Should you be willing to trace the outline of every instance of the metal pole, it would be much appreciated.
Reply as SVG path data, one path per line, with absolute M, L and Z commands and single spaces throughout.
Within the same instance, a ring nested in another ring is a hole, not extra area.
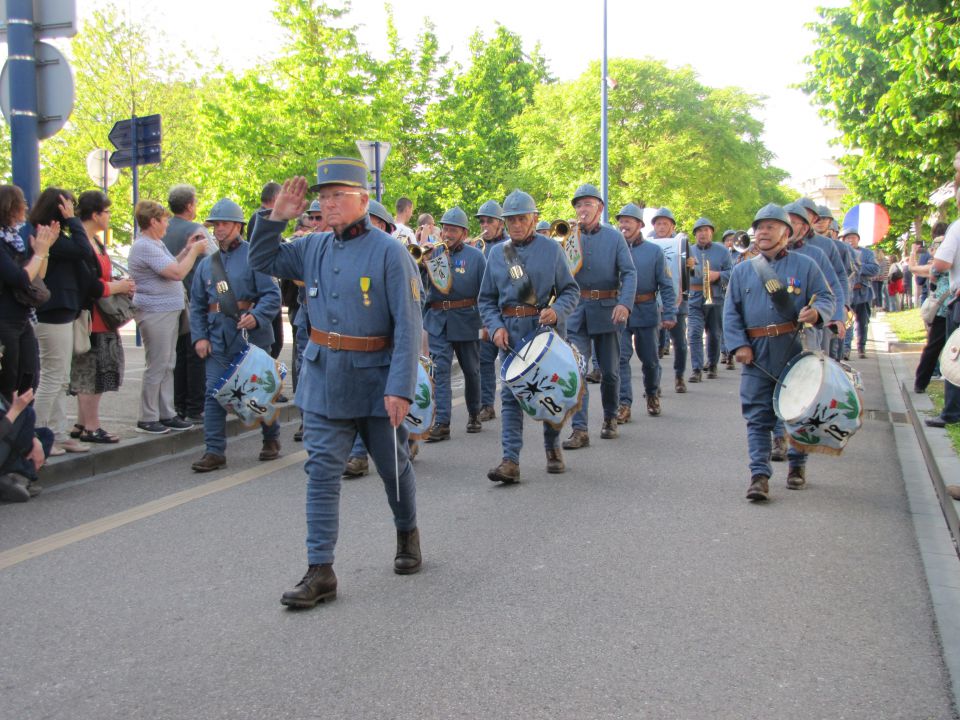
M 375 159 L 375 194 L 377 202 L 382 202 L 381 191 L 380 166 L 380 141 L 374 141 Z
M 8 24 L 7 29 L 11 116 L 10 120 L 12 172 L 13 183 L 21 188 L 29 207 L 40 194 L 37 84 L 33 8 L 33 0 L 6 0 Z
M 108 193 L 108 180 L 107 176 L 108 170 L 108 163 L 109 153 L 106 149 L 100 151 L 102 159 L 102 191 L 106 196 Z
M 138 136 L 137 117 L 134 113 L 131 120 L 132 132 L 131 157 L 132 159 L 132 197 L 134 210 L 139 200 L 138 154 L 137 156 L 138 142 Z M 134 212 L 134 229 L 133 236 L 136 236 L 136 217 Z
M 601 119 L 601 179 L 602 187 L 601 191 L 604 203 L 603 210 L 603 222 L 608 223 L 608 150 L 607 121 L 607 95 L 608 91 L 607 78 L 608 73 L 607 54 L 607 0 L 603 1 L 603 48 L 601 90 L 601 102 L 602 106 Z

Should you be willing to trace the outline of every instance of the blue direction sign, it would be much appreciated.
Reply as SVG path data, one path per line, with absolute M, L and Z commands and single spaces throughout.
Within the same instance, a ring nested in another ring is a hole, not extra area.
M 110 155 L 110 164 L 116 168 L 121 168 L 160 162 L 162 133 L 161 116 L 157 114 L 149 116 L 137 117 L 117 122 L 107 137 L 118 150 Z

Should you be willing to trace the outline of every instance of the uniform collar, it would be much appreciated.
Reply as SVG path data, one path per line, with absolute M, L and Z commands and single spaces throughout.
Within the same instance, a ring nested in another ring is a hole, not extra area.
M 239 234 L 230 244 L 227 248 L 220 247 L 218 242 L 218 247 L 221 253 L 229 253 L 234 251 L 240 246 L 241 242 L 241 237 Z
M 364 234 L 372 227 L 368 220 L 368 216 L 365 215 L 348 226 L 340 233 L 334 232 L 336 239 L 342 241 L 348 241 Z
M 519 240 L 514 238 L 510 239 L 514 246 L 519 247 L 524 247 L 532 243 L 537 236 L 535 232 L 530 237 L 524 240 Z
M 596 226 L 591 230 L 587 230 L 584 228 L 580 228 L 584 233 L 588 235 L 595 235 L 599 233 L 602 227 L 602 223 L 598 222 Z
M 629 243 L 631 247 L 637 247 L 643 244 L 645 241 L 641 232 L 636 240 Z

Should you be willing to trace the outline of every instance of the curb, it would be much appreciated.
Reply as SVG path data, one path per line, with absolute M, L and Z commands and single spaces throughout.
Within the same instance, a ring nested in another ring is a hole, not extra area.
M 40 472 L 39 483 L 46 487 L 124 469 L 134 464 L 180 453 L 204 445 L 204 431 L 201 425 L 190 430 L 155 436 L 138 436 L 117 444 L 96 446 L 86 453 L 65 455 L 49 459 Z M 276 421 L 282 424 L 300 419 L 299 409 L 291 402 L 281 406 Z M 237 417 L 228 417 L 225 435 L 229 438 L 258 430 L 243 426 Z

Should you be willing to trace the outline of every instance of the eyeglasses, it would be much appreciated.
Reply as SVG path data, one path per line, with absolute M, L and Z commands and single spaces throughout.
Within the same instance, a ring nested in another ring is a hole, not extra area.
M 331 193 L 322 193 L 318 194 L 317 199 L 322 205 L 330 202 L 340 202 L 347 196 L 358 196 L 362 194 L 358 191 L 338 191 Z

